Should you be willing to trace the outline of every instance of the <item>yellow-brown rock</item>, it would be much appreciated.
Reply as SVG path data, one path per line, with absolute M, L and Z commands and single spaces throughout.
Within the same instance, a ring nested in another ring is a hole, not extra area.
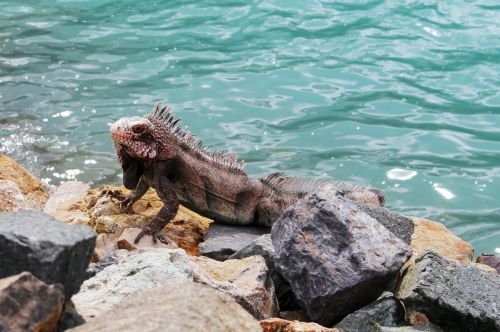
M 133 211 L 123 211 L 120 207 L 120 200 L 116 197 L 129 195 L 130 191 L 122 187 L 108 185 L 88 190 L 84 196 L 77 200 L 72 199 L 71 204 L 62 201 L 57 205 L 51 205 L 47 212 L 60 220 L 72 223 L 86 224 L 95 229 L 98 234 L 115 234 L 115 240 L 122 234 L 123 230 L 129 228 L 141 228 L 153 218 L 163 206 L 163 204 L 153 189 L 149 190 L 140 200 L 133 205 Z M 165 228 L 162 233 L 176 244 L 180 248 L 192 255 L 198 255 L 198 245 L 203 239 L 211 220 L 180 206 L 177 215 Z M 104 191 L 112 192 L 112 195 L 103 195 Z M 98 256 L 103 255 L 99 252 Z
M 139 228 L 125 228 L 121 233 L 116 242 L 118 249 L 124 249 L 130 251 L 141 249 L 150 249 L 152 248 L 159 249 L 163 248 L 168 249 L 176 249 L 179 247 L 172 240 L 171 243 L 166 244 L 160 241 L 154 243 L 152 237 L 142 237 L 138 243 L 133 242 L 138 235 L 143 230 Z
M 207 257 L 201 256 L 192 258 L 193 279 L 196 281 L 220 290 L 232 296 L 237 302 L 257 319 L 264 319 L 277 316 L 279 314 L 277 301 L 274 286 L 268 269 L 265 261 L 262 256 L 252 256 L 241 259 L 230 259 L 223 262 L 217 261 Z
M 272 318 L 268 319 L 259 321 L 264 332 L 341 332 L 335 328 L 327 328 L 318 324 L 314 323 L 295 321 L 291 321 L 279 318 Z
M 25 196 L 21 192 L 17 184 L 10 180 L 0 180 L 0 211 L 13 212 L 21 210 L 31 209 L 28 205 Z
M 48 187 L 37 178 L 28 172 L 13 159 L 4 155 L 0 154 L 0 180 L 9 180 L 16 184 L 22 194 L 26 199 L 27 206 L 36 209 L 42 209 L 49 196 L 49 192 Z M 7 211 L 5 210 L 0 210 L 1 211 Z
M 442 224 L 430 220 L 413 217 L 411 217 L 415 226 L 410 245 L 413 251 L 413 255 L 410 261 L 414 261 L 415 258 L 429 250 L 433 251 L 439 254 L 440 256 L 458 261 L 462 264 L 470 264 L 473 256 L 473 247 L 468 243 L 455 235 Z

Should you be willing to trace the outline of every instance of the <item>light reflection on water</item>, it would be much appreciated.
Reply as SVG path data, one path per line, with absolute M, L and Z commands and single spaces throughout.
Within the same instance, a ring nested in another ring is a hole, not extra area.
M 308 3 L 271 1 L 231 2 L 209 1 L 167 2 L 151 1 L 25 1 L 0 1 L 0 152 L 11 155 L 46 181 L 55 184 L 68 179 L 76 179 L 94 184 L 119 183 L 120 173 L 108 134 L 108 124 L 123 116 L 146 114 L 157 100 L 169 101 L 186 126 L 214 148 L 236 151 L 248 162 L 247 171 L 256 177 L 276 170 L 308 177 L 330 177 L 378 187 L 387 193 L 389 207 L 407 214 L 431 218 L 441 221 L 474 244 L 478 251 L 493 251 L 499 247 L 500 231 L 499 183 L 500 177 L 500 93 L 498 75 L 500 67 L 498 9 L 487 1 L 470 3 L 429 1 L 424 4 L 376 0 L 355 4 L 319 1 Z

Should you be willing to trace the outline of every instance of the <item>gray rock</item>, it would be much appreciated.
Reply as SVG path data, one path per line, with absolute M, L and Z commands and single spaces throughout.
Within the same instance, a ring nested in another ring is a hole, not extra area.
M 350 313 L 374 301 L 397 276 L 399 271 L 411 254 L 411 250 L 408 245 L 367 214 L 359 210 L 355 204 L 341 197 L 333 197 L 328 189 L 320 189 L 309 194 L 296 204 L 286 210 L 282 216 L 274 223 L 272 230 L 272 241 L 275 249 L 274 260 L 276 269 L 286 280 L 312 320 L 324 326 L 329 326 Z
M 253 226 L 235 226 L 213 223 L 210 226 L 203 242 L 198 247 L 201 255 L 209 257 L 216 260 L 223 261 L 233 254 L 249 244 L 258 237 L 262 235 L 270 232 L 269 228 Z
M 262 256 L 265 260 L 273 281 L 280 309 L 283 310 L 296 310 L 300 308 L 300 306 L 292 291 L 290 286 L 275 269 L 273 256 L 274 254 L 274 247 L 273 247 L 270 234 L 264 234 L 255 239 L 249 244 L 230 256 L 228 259 L 241 259 L 256 255 Z
M 230 332 L 234 331 L 247 332 L 258 332 L 262 331 L 258 321 L 247 312 L 228 295 L 222 292 L 200 284 L 192 283 L 180 283 L 167 285 L 136 294 L 114 307 L 111 311 L 107 312 L 83 325 L 71 330 L 75 332 L 98 331 L 118 332 L 126 331 L 157 332 L 155 331 L 176 332 L 204 331 L 209 332 Z
M 405 274 L 398 288 L 396 296 L 401 299 L 409 312 L 419 312 L 425 314 L 431 322 L 449 331 L 500 331 L 500 276 L 492 273 L 487 273 L 470 266 L 463 266 L 453 261 L 447 260 L 432 252 L 428 252 L 416 259 L 415 263 Z
M 373 303 L 348 315 L 339 323 L 334 327 L 346 332 L 356 332 L 360 331 L 369 332 L 377 332 L 380 330 L 379 326 L 392 327 L 404 326 L 407 325 L 405 318 L 405 309 L 401 302 L 393 296 L 387 296 L 377 300 Z
M 0 277 L 4 277 L 17 274 L 23 271 L 28 271 L 47 284 L 60 283 L 64 286 L 64 292 L 67 299 L 77 292 L 86 275 L 86 270 L 90 262 L 96 236 L 94 231 L 87 226 L 79 225 L 70 225 L 55 220 L 51 217 L 39 211 L 22 211 L 13 213 L 0 213 Z
M 361 203 L 355 203 L 361 210 L 369 215 L 383 225 L 390 231 L 399 238 L 403 240 L 405 243 L 410 244 L 412 235 L 414 232 L 414 225 L 413 221 L 409 218 L 400 214 L 391 211 L 383 207 L 378 206 L 374 205 L 370 205 Z
M 174 250 L 168 249 L 148 249 L 147 251 L 141 250 L 130 252 L 118 257 L 118 262 L 105 268 L 83 283 L 80 292 L 74 295 L 72 299 L 79 314 L 83 316 L 86 320 L 100 315 L 133 294 L 171 282 L 185 282 L 193 280 L 192 271 L 189 264 L 190 260 L 184 250 L 178 249 Z
M 30 272 L 23 272 L 23 273 L 5 278 L 0 280 L 0 321 L 4 326 L 0 325 L 0 331 L 55 331 L 59 317 L 63 307 L 64 300 L 63 287 L 59 284 L 49 286 L 35 277 Z
M 191 257 L 194 280 L 222 291 L 228 294 L 257 319 L 266 319 L 272 317 L 276 317 L 279 313 L 279 309 L 272 280 L 268 269 L 262 256 L 251 256 L 240 260 L 232 259 L 222 262 L 205 257 Z

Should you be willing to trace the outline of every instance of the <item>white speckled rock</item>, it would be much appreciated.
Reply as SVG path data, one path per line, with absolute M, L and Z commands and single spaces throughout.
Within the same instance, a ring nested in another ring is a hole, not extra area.
M 79 293 L 75 295 L 72 299 L 78 312 L 86 319 L 98 316 L 133 294 L 152 288 L 172 282 L 187 282 L 193 279 L 188 257 L 184 250 L 178 249 L 174 250 L 168 249 L 150 249 L 146 251 L 141 250 L 133 251 L 119 257 L 117 264 L 110 265 L 98 273 L 92 278 L 84 282 Z
M 75 332 L 98 331 L 116 332 L 129 331 L 154 332 L 160 331 L 169 332 L 192 332 L 196 331 L 213 332 L 262 332 L 258 322 L 228 295 L 206 286 L 195 283 L 175 283 L 148 290 L 142 293 L 133 295 L 109 311 L 83 325 L 71 330 Z

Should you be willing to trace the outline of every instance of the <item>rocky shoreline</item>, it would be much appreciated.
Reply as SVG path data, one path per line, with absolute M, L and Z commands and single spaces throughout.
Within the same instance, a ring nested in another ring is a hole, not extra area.
M 181 206 L 175 219 L 162 231 L 172 242 L 154 244 L 149 236 L 136 245 L 133 240 L 142 227 L 163 205 L 152 190 L 127 213 L 120 210 L 118 200 L 101 193 L 107 189 L 122 195 L 127 192 L 124 188 L 112 186 L 93 188 L 79 182 L 67 182 L 56 188 L 48 188 L 9 157 L 0 154 L 0 331 L 135 331 L 306 331 L 500 331 L 500 258 L 490 255 L 481 256 L 473 263 L 473 248 L 441 224 L 428 220 L 403 216 L 383 208 L 355 203 L 322 190 L 315 191 L 287 210 L 271 229 L 220 225 Z

